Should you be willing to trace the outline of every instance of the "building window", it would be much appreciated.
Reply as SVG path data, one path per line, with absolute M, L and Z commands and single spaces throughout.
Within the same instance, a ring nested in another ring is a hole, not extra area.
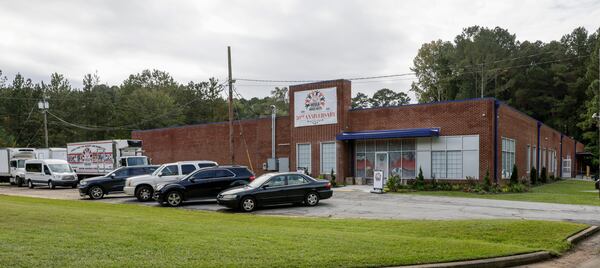
M 504 138 L 503 136 L 502 141 L 502 177 L 505 178 L 509 178 L 512 174 L 512 169 L 515 163 L 515 141 L 514 139 Z
M 547 158 L 547 152 L 545 148 L 542 149 L 541 158 L 541 168 L 546 168 L 547 166 L 546 160 Z
M 311 144 L 297 144 L 297 169 L 304 169 L 309 173 L 311 173 Z
M 446 178 L 446 152 L 444 151 L 432 151 L 431 159 L 432 175 L 433 178 Z
M 531 146 L 529 145 L 527 145 L 527 168 L 526 173 L 529 174 L 531 169 Z
M 321 143 L 321 155 L 320 159 L 321 163 L 321 174 L 331 174 L 331 172 L 337 173 L 336 170 L 336 146 L 335 142 L 329 142 L 325 143 Z
M 414 179 L 416 175 L 416 139 L 382 139 L 380 140 L 357 140 L 355 144 L 355 159 L 356 163 L 355 168 L 355 177 L 372 178 L 375 164 L 375 153 L 387 153 L 388 157 L 387 169 L 387 175 L 396 175 L 403 179 Z
M 460 151 L 448 151 L 447 154 L 447 178 L 462 178 L 462 152 Z
M 463 168 L 463 162 L 462 151 L 432 151 L 431 159 L 432 171 L 432 176 L 438 179 L 448 178 L 449 179 L 455 179 L 462 178 Z

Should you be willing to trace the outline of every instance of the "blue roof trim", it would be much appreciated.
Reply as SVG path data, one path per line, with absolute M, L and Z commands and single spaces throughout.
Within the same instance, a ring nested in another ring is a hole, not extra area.
M 400 138 L 419 137 L 424 137 L 439 136 L 440 128 L 418 128 L 414 129 L 406 129 L 384 130 L 361 131 L 357 132 L 343 132 L 335 136 L 337 140 L 348 140 L 371 139 Z

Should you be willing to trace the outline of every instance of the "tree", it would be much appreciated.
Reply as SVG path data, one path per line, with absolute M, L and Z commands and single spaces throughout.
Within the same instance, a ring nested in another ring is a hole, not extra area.
M 453 61 L 454 46 L 449 42 L 444 42 L 441 40 L 437 40 L 422 45 L 413 61 L 414 67 L 410 68 L 416 74 L 418 81 L 412 83 L 411 90 L 415 92 L 419 102 L 429 102 L 445 100 L 449 99 L 448 92 L 452 77 L 452 71 L 449 64 Z
M 398 92 L 398 93 L 386 88 L 383 88 L 374 93 L 373 97 L 369 101 L 372 107 L 384 107 L 404 105 L 409 103 L 410 99 L 405 92 Z
M 368 108 L 370 104 L 370 100 L 368 96 L 365 94 L 361 92 L 360 92 L 353 98 L 352 99 L 352 108 L 359 109 L 361 109 Z
M 530 172 L 530 183 L 533 185 L 537 184 L 538 180 L 537 182 L 537 178 L 538 176 L 537 171 L 535 167 L 531 167 Z

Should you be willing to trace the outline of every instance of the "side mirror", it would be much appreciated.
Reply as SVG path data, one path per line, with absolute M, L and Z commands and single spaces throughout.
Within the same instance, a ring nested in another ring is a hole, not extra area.
M 113 180 L 114 179 L 116 175 L 113 173 L 111 173 L 110 176 Z
M 264 185 L 260 188 L 265 189 L 269 188 L 269 185 L 266 184 Z
M 162 177 L 163 175 L 162 171 L 161 173 L 160 171 L 157 175 L 158 177 Z

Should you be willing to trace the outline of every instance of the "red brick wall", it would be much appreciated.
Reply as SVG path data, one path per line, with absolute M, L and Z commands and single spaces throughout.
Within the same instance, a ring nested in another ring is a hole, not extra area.
M 534 146 L 537 147 L 537 122 L 528 116 L 506 105 L 503 104 L 498 107 L 498 149 L 497 153 L 498 165 L 497 174 L 499 181 L 502 176 L 502 137 L 513 139 L 515 139 L 515 160 L 518 170 L 519 178 L 526 177 L 528 173 L 527 166 L 527 145 L 531 146 L 530 151 Z M 531 163 L 533 167 L 538 165 Z
M 342 156 L 347 155 L 348 145 L 343 142 L 337 142 L 336 137 L 337 134 L 347 130 L 348 122 L 347 112 L 351 107 L 351 83 L 347 80 L 335 80 L 315 83 L 290 86 L 289 90 L 290 102 L 290 160 L 290 170 L 296 170 L 296 144 L 301 143 L 311 143 L 311 174 L 316 177 L 320 174 L 320 143 L 329 141 L 336 141 L 337 152 L 337 175 L 338 181 L 342 181 L 345 176 L 349 174 L 347 172 L 349 164 L 347 158 Z M 338 116 L 337 120 L 338 124 L 334 124 L 314 126 L 294 127 L 294 122 L 293 118 L 294 114 L 294 92 L 316 89 L 330 88 L 336 86 Z
M 556 172 L 555 176 L 561 176 L 561 133 L 558 131 L 546 125 L 542 124 L 540 126 L 539 147 L 538 144 L 537 127 L 538 121 L 524 114 L 509 106 L 503 104 L 499 106 L 498 137 L 498 176 L 501 176 L 502 154 L 501 142 L 502 137 L 512 138 L 516 140 L 516 163 L 520 177 L 528 176 L 527 163 L 527 145 L 530 145 L 532 149 L 535 146 L 539 152 L 536 162 L 531 165 L 535 165 L 538 172 L 545 166 L 550 177 L 550 160 L 547 152 L 543 158 L 543 149 L 556 151 Z M 566 158 L 568 154 L 572 159 L 575 159 L 574 144 L 575 141 L 571 138 L 563 135 L 562 148 L 562 157 Z M 583 143 L 578 143 L 577 150 L 579 152 L 583 151 L 584 147 Z M 572 174 L 571 176 L 575 176 L 575 161 L 573 161 Z M 546 160 L 545 164 L 541 161 Z
M 229 128 L 227 122 L 214 123 L 159 129 L 132 132 L 132 138 L 143 140 L 143 147 L 146 153 L 151 159 L 153 164 L 187 160 L 212 160 L 225 165 L 230 161 L 228 143 Z M 245 165 L 251 168 L 246 149 L 247 147 L 254 172 L 258 175 L 264 173 L 262 166 L 271 156 L 271 118 L 263 119 L 234 121 L 234 136 L 235 160 L 236 164 Z M 287 157 L 290 153 L 289 139 L 290 127 L 289 117 L 278 117 L 276 121 L 276 153 L 277 157 Z
M 408 105 L 397 107 L 378 108 L 359 110 L 353 110 L 349 112 L 349 119 L 350 131 L 378 130 L 412 128 L 424 128 L 439 127 L 441 136 L 452 135 L 479 135 L 480 143 L 480 178 L 483 178 L 488 168 L 492 174 L 493 166 L 493 122 L 493 113 L 494 99 L 481 99 L 475 100 L 427 104 Z

